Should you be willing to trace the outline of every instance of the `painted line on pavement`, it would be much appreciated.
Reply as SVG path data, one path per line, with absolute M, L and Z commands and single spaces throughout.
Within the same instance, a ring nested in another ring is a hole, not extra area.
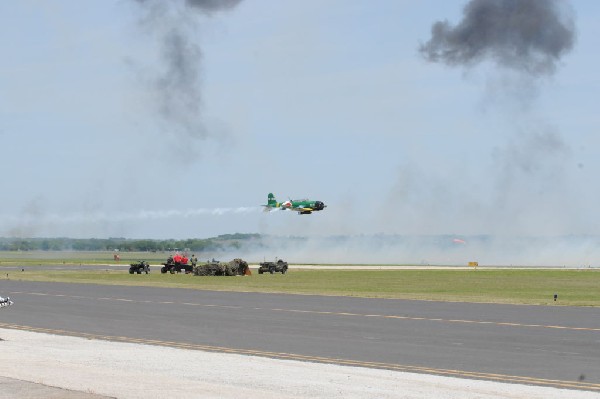
M 293 309 L 252 307 L 248 307 L 248 309 L 269 311 L 325 315 L 357 317 L 365 317 L 404 320 L 472 324 L 502 326 L 526 328 L 537 328 L 561 330 L 576 331 L 583 331 L 600 332 L 600 327 L 581 327 L 537 324 L 506 322 L 477 320 L 457 319 L 432 318 L 413 316 L 374 314 L 366 314 L 347 312 L 324 311 Z M 77 299 L 100 300 L 136 303 L 148 303 L 172 305 L 179 305 L 229 309 L 244 309 L 244 306 L 211 304 L 187 302 L 159 301 L 139 300 L 111 297 L 101 297 L 97 298 L 74 295 L 40 293 L 36 292 L 22 292 L 17 291 L 9 293 L 12 295 L 16 294 L 42 296 L 50 296 L 72 298 Z

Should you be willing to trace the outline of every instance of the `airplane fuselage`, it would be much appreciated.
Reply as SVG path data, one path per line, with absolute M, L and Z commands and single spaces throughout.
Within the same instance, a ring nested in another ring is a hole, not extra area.
M 282 210 L 289 210 L 296 211 L 300 214 L 310 214 L 315 211 L 320 211 L 325 209 L 326 205 L 321 201 L 315 201 L 307 199 L 293 200 L 288 200 L 282 203 L 278 203 L 275 199 L 274 195 L 271 192 L 268 197 L 268 204 L 264 206 L 270 210 L 270 208 L 278 208 Z

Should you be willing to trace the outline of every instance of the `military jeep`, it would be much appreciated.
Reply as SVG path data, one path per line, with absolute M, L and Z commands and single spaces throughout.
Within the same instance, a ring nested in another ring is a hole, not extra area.
M 275 272 L 284 274 L 287 272 L 288 268 L 288 263 L 280 259 L 276 262 L 263 262 L 259 264 L 258 274 L 262 274 L 268 272 L 273 275 Z

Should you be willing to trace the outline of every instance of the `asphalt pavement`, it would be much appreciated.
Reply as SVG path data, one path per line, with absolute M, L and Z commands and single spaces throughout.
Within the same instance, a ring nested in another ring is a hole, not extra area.
M 190 349 L 221 351 L 270 357 L 352 365 L 471 378 L 554 386 L 566 386 L 600 391 L 600 309 L 580 307 L 506 305 L 358 298 L 204 291 L 181 289 L 28 282 L 0 279 L 0 292 L 16 301 L 11 310 L 0 313 L 0 327 L 113 340 L 170 346 L 183 345 Z

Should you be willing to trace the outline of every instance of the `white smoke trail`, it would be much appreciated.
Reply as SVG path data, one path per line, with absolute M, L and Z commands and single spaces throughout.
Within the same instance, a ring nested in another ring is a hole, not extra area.
M 12 225 L 17 224 L 66 224 L 87 223 L 110 222 L 121 222 L 151 220 L 175 218 L 191 218 L 201 216 L 220 216 L 230 214 L 246 214 L 258 212 L 262 212 L 262 207 L 219 207 L 215 208 L 201 208 L 182 210 L 141 210 L 133 212 L 95 212 L 77 213 L 61 215 L 62 214 L 10 215 L 0 215 L 0 223 Z

